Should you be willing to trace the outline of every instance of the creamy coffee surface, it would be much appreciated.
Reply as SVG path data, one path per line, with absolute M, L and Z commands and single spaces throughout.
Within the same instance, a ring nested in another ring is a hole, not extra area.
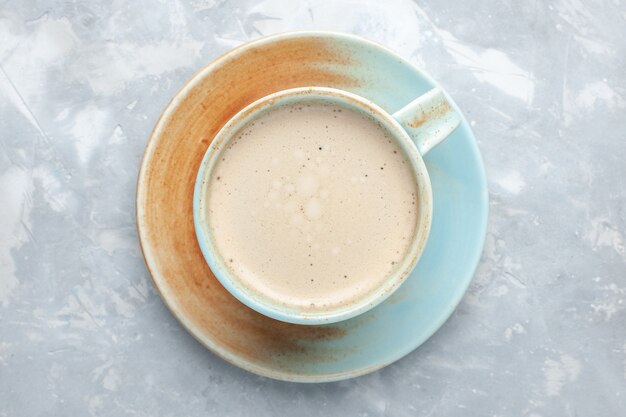
M 417 184 L 409 161 L 388 132 L 374 121 L 356 111 L 333 105 L 312 102 L 271 109 L 242 128 L 222 152 L 209 181 L 208 188 L 207 217 L 217 251 L 240 284 L 278 303 L 313 312 L 349 304 L 377 290 L 405 256 L 415 234 L 418 218 Z

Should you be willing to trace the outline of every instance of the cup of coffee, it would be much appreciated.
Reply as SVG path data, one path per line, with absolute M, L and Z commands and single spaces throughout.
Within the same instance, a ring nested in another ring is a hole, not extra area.
M 218 133 L 205 154 L 196 179 L 193 207 L 195 229 L 202 253 L 216 277 L 227 290 L 245 305 L 272 318 L 296 324 L 326 324 L 354 317 L 381 303 L 403 283 L 420 258 L 429 234 L 432 215 L 432 194 L 430 181 L 422 156 L 451 133 L 460 124 L 460 117 L 439 89 L 432 89 L 392 115 L 367 99 L 345 91 L 320 87 L 306 87 L 281 91 L 253 102 L 234 116 Z

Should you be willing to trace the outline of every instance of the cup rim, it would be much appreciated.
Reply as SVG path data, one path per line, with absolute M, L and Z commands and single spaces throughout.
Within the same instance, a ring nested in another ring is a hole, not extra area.
M 254 310 L 271 318 L 294 324 L 315 325 L 335 323 L 357 316 L 373 308 L 389 297 L 406 279 L 418 262 L 426 245 L 432 221 L 432 190 L 429 175 L 422 157 L 412 139 L 393 116 L 368 99 L 347 91 L 326 87 L 310 86 L 282 90 L 261 98 L 249 104 L 233 116 L 217 133 L 206 151 L 199 168 L 194 188 L 193 207 L 194 224 L 197 240 L 204 258 L 215 276 L 228 291 L 241 302 Z M 381 123 L 403 150 L 411 166 L 418 188 L 418 220 L 409 249 L 396 270 L 389 274 L 380 286 L 356 301 L 333 309 L 317 312 L 304 312 L 280 303 L 273 302 L 251 288 L 242 284 L 229 269 L 216 246 L 208 223 L 207 216 L 203 215 L 208 193 L 208 183 L 219 157 L 238 130 L 264 112 L 290 100 L 294 101 L 313 97 L 322 98 L 346 107 L 351 107 L 365 113 L 375 121 Z

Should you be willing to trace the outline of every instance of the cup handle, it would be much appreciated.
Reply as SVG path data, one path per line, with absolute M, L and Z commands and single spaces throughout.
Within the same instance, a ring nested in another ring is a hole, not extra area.
M 407 132 L 415 143 L 421 155 L 424 155 L 451 134 L 461 122 L 461 116 L 450 103 L 443 92 L 440 88 L 434 88 L 416 99 L 392 115 Z

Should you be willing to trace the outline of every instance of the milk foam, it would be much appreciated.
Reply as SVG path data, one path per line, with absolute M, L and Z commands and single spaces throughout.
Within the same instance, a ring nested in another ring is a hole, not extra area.
M 208 198 L 208 220 L 217 249 L 240 284 L 276 302 L 312 312 L 349 304 L 378 289 L 407 253 L 417 227 L 417 184 L 409 161 L 388 132 L 374 121 L 356 111 L 327 104 L 312 103 L 272 109 L 241 129 L 222 153 L 210 179 Z

